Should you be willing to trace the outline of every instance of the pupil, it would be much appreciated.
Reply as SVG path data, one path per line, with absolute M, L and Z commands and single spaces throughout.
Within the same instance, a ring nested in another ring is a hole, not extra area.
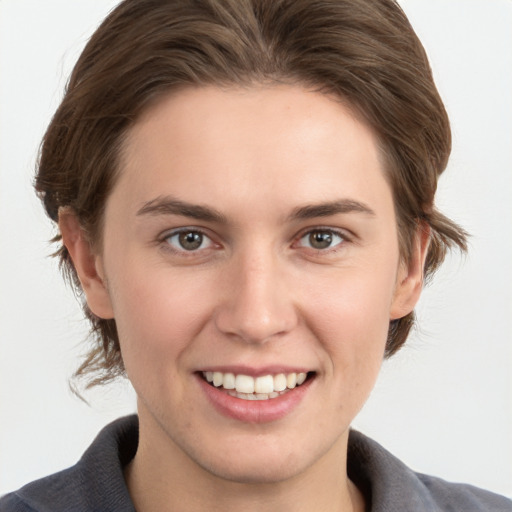
M 318 231 L 310 234 L 309 239 L 311 246 L 317 249 L 323 249 L 327 248 L 331 245 L 332 241 L 332 234 L 328 232 L 322 231 Z
M 202 243 L 203 239 L 203 234 L 196 232 L 185 232 L 179 234 L 179 242 L 182 247 L 186 250 L 194 250 L 200 247 Z

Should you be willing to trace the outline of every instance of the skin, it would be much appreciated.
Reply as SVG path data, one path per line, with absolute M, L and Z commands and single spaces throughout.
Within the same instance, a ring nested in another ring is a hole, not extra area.
M 410 312 L 419 298 L 428 235 L 416 236 L 412 259 L 406 264 L 400 260 L 394 205 L 372 130 L 335 99 L 297 86 L 255 87 L 243 89 L 191 88 L 170 95 L 146 112 L 131 130 L 124 149 L 119 179 L 106 205 L 102 243 L 91 247 L 72 212 L 61 211 L 60 229 L 75 264 L 91 310 L 100 317 L 116 319 L 126 371 L 138 395 L 140 438 L 138 453 L 126 471 L 126 479 L 137 510 L 274 510 L 365 510 L 362 496 L 348 478 L 345 469 L 349 426 L 372 390 L 382 362 L 389 322 Z M 214 408 L 202 390 L 196 373 L 213 366 L 242 365 L 254 369 L 276 364 L 304 368 L 315 374 L 299 404 L 283 417 L 271 422 L 246 422 L 227 417 Z M 179 227 L 204 233 L 198 250 L 184 251 L 175 232 Z M 219 215 L 204 219 L 176 209 L 176 200 L 215 211 Z M 313 248 L 310 233 L 333 236 L 330 247 Z M 329 205 L 323 211 L 310 206 Z

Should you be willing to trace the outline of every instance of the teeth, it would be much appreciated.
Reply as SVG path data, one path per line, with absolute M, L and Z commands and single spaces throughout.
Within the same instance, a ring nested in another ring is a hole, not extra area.
M 236 392 L 236 390 L 228 390 L 228 394 L 234 397 L 245 400 L 266 400 L 278 397 L 284 393 L 272 392 L 268 394 L 258 393 L 253 393 L 249 394 Z
M 252 377 L 245 375 L 237 375 L 235 379 L 235 387 L 237 392 L 242 393 L 248 393 L 246 394 L 254 393 L 255 387 L 255 381 Z
M 274 377 L 274 391 L 278 391 L 277 392 L 286 390 L 287 384 L 287 378 L 285 374 L 279 374 Z
M 287 390 L 292 389 L 304 383 L 308 375 L 304 372 L 298 373 L 281 374 L 260 376 L 256 378 L 246 375 L 240 374 L 235 376 L 233 373 L 211 372 L 202 372 L 205 379 L 216 387 L 222 387 L 229 391 L 229 395 L 248 400 L 265 400 L 271 398 L 275 398 Z
M 213 385 L 216 387 L 220 387 L 223 383 L 223 374 L 220 372 L 214 372 L 213 375 Z
M 297 375 L 294 373 L 287 375 L 287 387 L 288 389 L 292 389 L 296 387 L 297 379 Z
M 235 389 L 236 384 L 235 375 L 232 373 L 225 373 L 223 379 L 223 385 L 224 389 L 229 389 L 227 390 Z
M 267 394 L 274 391 L 274 380 L 272 375 L 267 375 L 256 378 L 254 386 L 255 393 L 260 393 Z

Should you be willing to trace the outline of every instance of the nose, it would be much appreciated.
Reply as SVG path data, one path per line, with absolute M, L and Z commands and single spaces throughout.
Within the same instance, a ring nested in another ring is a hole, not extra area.
M 287 285 L 284 270 L 275 257 L 269 255 L 253 257 L 240 257 L 237 262 L 232 262 L 226 272 L 221 295 L 222 299 L 216 311 L 215 320 L 217 328 L 225 334 L 252 344 L 264 343 L 274 338 L 281 337 L 292 330 L 297 324 L 297 313 L 291 291 Z

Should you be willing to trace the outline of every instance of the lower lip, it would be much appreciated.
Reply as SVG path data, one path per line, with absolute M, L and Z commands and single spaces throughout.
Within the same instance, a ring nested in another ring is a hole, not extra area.
M 247 423 L 269 423 L 283 418 L 296 409 L 309 390 L 313 379 L 306 380 L 303 384 L 292 389 L 276 398 L 264 400 L 246 400 L 234 397 L 228 394 L 224 391 L 211 385 L 198 375 L 197 378 L 208 399 L 219 413 L 230 418 Z

